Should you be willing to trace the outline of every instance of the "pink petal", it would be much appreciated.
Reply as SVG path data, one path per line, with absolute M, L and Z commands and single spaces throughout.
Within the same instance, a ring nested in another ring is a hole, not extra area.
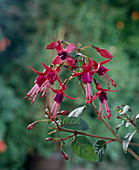
M 69 66 L 74 67 L 75 67 L 75 61 L 72 57 L 68 56 L 65 60 L 67 62 Z
M 64 48 L 61 44 L 60 42 L 59 45 L 55 48 L 59 53 L 64 51 Z
M 67 53 L 71 53 L 75 48 L 75 46 L 72 42 L 71 44 L 67 46 L 65 50 Z
M 61 60 L 59 56 L 56 56 L 52 62 L 55 66 L 56 65 L 63 61 L 64 60 Z
M 69 96 L 64 93 L 64 96 L 72 100 L 76 100 L 80 98 L 79 97 L 75 98 L 73 98 Z
M 62 94 L 62 89 L 58 89 L 57 91 L 57 89 L 53 89 L 53 88 L 49 86 L 50 89 L 55 93 Z
M 93 61 L 90 57 L 86 70 L 88 72 L 92 70 L 93 62 Z
M 101 66 L 109 62 L 109 60 L 110 62 L 112 58 L 109 59 L 101 62 L 100 61 L 100 66 Z
M 31 68 L 36 74 L 41 75 L 42 75 L 42 76 L 47 74 L 49 72 L 46 70 L 42 73 L 36 70 L 31 66 L 30 65 Z
M 46 49 L 55 49 L 59 44 L 59 42 L 57 41 L 50 43 L 46 46 Z
M 47 71 L 48 72 L 53 72 L 55 71 L 48 66 L 42 62 L 42 64 Z

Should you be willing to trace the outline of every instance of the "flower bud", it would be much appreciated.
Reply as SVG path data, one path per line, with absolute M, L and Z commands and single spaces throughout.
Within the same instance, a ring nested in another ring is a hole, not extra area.
M 38 122 L 36 121 L 31 124 L 27 126 L 27 130 L 31 130 Z
M 57 115 L 68 115 L 69 113 L 69 111 L 65 110 L 62 111 L 57 113 Z
M 114 56 L 113 57 L 112 53 L 109 52 L 109 51 L 105 49 L 100 49 L 98 46 L 96 49 L 97 53 L 98 51 L 99 53 L 102 57 L 109 58 L 113 58 Z
M 126 104 L 123 108 L 123 110 L 120 114 L 120 115 L 123 114 L 128 113 L 126 112 L 130 111 L 130 107 L 127 105 Z
M 62 150 L 62 155 L 65 160 L 68 160 L 69 158 L 67 154 L 63 151 Z
M 47 138 L 44 140 L 49 141 L 53 140 L 53 138 Z

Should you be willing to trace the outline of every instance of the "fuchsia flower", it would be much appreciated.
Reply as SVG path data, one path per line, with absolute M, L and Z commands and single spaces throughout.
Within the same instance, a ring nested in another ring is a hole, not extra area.
M 55 93 L 56 93 L 55 97 L 54 98 L 54 103 L 48 115 L 48 117 L 49 119 L 53 111 L 53 115 L 52 120 L 56 120 L 55 119 L 57 112 L 59 112 L 59 109 L 61 101 L 65 100 L 64 99 L 64 96 L 72 100 L 76 100 L 79 98 L 73 98 L 65 94 L 64 92 L 66 89 L 66 85 L 64 84 L 62 84 L 60 89 L 58 90 L 54 89 L 50 87 L 51 90 Z
M 96 61 L 93 61 L 93 65 L 95 69 L 93 69 L 93 72 L 99 73 L 98 74 L 100 77 L 101 75 L 104 80 L 108 88 L 109 89 L 110 89 L 109 84 L 106 79 L 107 78 L 110 82 L 112 85 L 112 86 L 116 87 L 116 84 L 113 79 L 112 79 L 105 73 L 109 71 L 109 69 L 103 66 L 101 65 L 103 65 L 110 61 L 112 59 L 108 59 L 108 60 L 103 61 L 99 63 L 96 63 Z
M 58 80 L 59 84 L 62 85 L 62 84 L 58 76 L 59 71 L 60 73 L 60 68 L 58 67 L 54 70 L 49 67 L 43 63 L 42 63 L 45 68 L 45 71 L 42 73 L 39 72 L 30 66 L 35 73 L 39 75 L 36 78 L 34 83 L 36 84 L 33 87 L 27 94 L 24 98 L 29 97 L 28 100 L 31 100 L 33 98 L 31 105 L 33 104 L 36 98 L 38 93 L 41 92 L 43 92 L 41 96 L 42 98 L 46 92 L 47 94 L 50 85 L 53 85 L 56 80 Z
M 54 42 L 53 42 L 47 45 L 46 48 L 47 49 L 56 49 L 58 51 L 58 55 L 56 56 L 52 62 L 55 66 L 56 65 L 60 63 L 64 60 L 66 61 L 69 66 L 74 67 L 75 67 L 75 61 L 69 54 L 75 49 L 75 45 L 72 43 L 67 46 L 65 50 L 61 43 L 61 41 L 56 41 Z
M 105 108 L 107 115 L 107 116 L 109 120 L 111 116 L 111 112 L 107 103 L 107 95 L 106 91 L 116 92 L 120 90 L 112 90 L 106 89 L 102 89 L 101 85 L 99 83 L 96 85 L 96 89 L 98 90 L 97 94 L 96 92 L 92 100 L 92 101 L 95 100 L 99 95 L 100 104 L 99 109 L 98 120 L 101 115 L 101 113 L 103 113 L 103 117 L 105 120 L 105 117 L 104 112 L 102 107 L 102 103 L 104 103 Z
M 92 79 L 92 75 L 96 72 L 91 71 L 93 66 L 93 62 L 91 58 L 90 57 L 88 64 L 87 66 L 87 64 L 83 64 L 82 67 L 83 68 L 83 72 L 80 73 L 73 71 L 75 73 L 71 76 L 79 76 L 81 75 L 82 82 L 86 84 L 86 104 L 89 103 L 91 103 L 93 96 L 91 88 Z

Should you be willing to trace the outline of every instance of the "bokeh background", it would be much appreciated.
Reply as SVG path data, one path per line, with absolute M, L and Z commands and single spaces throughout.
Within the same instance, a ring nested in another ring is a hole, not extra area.
M 139 48 L 139 0 L 70 0 L 66 1 L 62 0 L 0 0 L 0 137 L 5 143 L 1 149 L 0 158 L 0 170 L 53 170 L 57 169 L 66 170 L 83 170 L 96 169 L 101 170 L 119 169 L 123 170 L 138 169 L 138 162 L 129 154 L 125 154 L 119 144 L 115 143 L 110 143 L 107 148 L 104 161 L 100 163 L 85 161 L 77 157 L 70 149 L 70 142 L 65 146 L 65 150 L 70 157 L 68 161 L 64 161 L 59 152 L 59 145 L 44 141 L 49 132 L 47 123 L 43 122 L 39 124 L 31 131 L 26 130 L 27 125 L 35 121 L 44 117 L 44 111 L 47 104 L 53 104 L 52 94 L 48 94 L 49 97 L 41 99 L 39 95 L 32 107 L 29 102 L 23 99 L 26 94 L 32 87 L 36 76 L 34 72 L 30 69 L 29 65 L 40 71 L 44 71 L 41 62 L 49 65 L 55 56 L 54 52 L 45 50 L 46 44 L 56 40 L 66 40 L 76 45 L 81 42 L 82 46 L 89 45 L 95 45 L 108 50 L 112 52 L 115 57 L 107 66 L 110 70 L 109 75 L 116 81 L 119 92 L 108 95 L 109 99 L 108 101 L 111 109 L 118 105 L 125 104 L 130 105 L 134 113 L 139 111 L 138 105 L 139 101 Z M 90 104 L 81 116 L 90 124 L 90 133 L 112 137 L 100 120 L 98 120 Z M 80 100 L 74 102 L 70 100 L 66 99 L 61 106 L 61 109 L 65 108 L 71 111 L 76 108 L 84 105 L 84 95 L 75 79 L 68 87 L 67 94 L 74 97 L 80 96 Z M 109 122 L 114 129 L 120 122 L 116 117 L 116 112 L 112 110 L 112 117 Z M 100 59 L 99 55 L 93 49 L 89 49 L 85 54 L 91 56 L 94 60 Z M 133 129 L 126 130 L 123 126 L 118 133 L 122 137 Z M 63 81 L 65 77 L 65 73 L 70 74 L 65 71 L 61 74 Z M 132 148 L 135 152 L 139 154 L 139 148 Z M 139 141 L 136 134 L 132 141 Z M 94 144 L 95 139 L 91 139 Z M 98 105 L 97 99 L 95 104 Z

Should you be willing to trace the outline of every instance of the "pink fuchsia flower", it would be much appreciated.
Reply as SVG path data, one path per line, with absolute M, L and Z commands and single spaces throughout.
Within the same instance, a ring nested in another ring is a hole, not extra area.
M 106 91 L 115 92 L 119 91 L 120 90 L 116 90 L 102 89 L 102 88 L 100 84 L 97 84 L 96 87 L 97 91 L 98 90 L 97 94 L 96 92 L 92 100 L 92 101 L 95 100 L 99 95 L 100 104 L 99 109 L 98 120 L 101 115 L 102 112 L 104 120 L 105 118 L 104 112 L 102 106 L 103 102 L 104 104 L 104 105 L 107 115 L 108 119 L 110 119 L 111 115 L 111 110 L 110 110 L 108 105 L 107 102 L 107 95 Z
M 89 103 L 91 103 L 93 96 L 91 88 L 92 79 L 92 75 L 96 72 L 91 71 L 93 66 L 93 62 L 91 58 L 90 57 L 88 64 L 89 65 L 85 64 L 82 65 L 83 71 L 79 73 L 75 71 L 72 71 L 75 73 L 71 76 L 76 77 L 74 76 L 79 76 L 81 75 L 82 82 L 86 84 L 86 104 Z
M 43 97 L 45 93 L 47 94 L 50 84 L 52 86 L 57 79 L 61 86 L 62 84 L 58 76 L 59 71 L 60 73 L 60 68 L 58 67 L 54 70 L 49 67 L 43 63 L 42 63 L 45 68 L 45 71 L 43 73 L 39 72 L 30 66 L 35 73 L 39 75 L 36 78 L 34 83 L 36 84 L 33 87 L 27 94 L 24 98 L 29 97 L 28 100 L 28 101 L 32 99 L 33 98 L 31 105 L 33 104 L 36 98 L 38 93 L 41 92 L 42 92 L 41 98 L 42 97 Z
M 108 79 L 112 85 L 112 86 L 116 87 L 116 84 L 113 79 L 112 79 L 105 73 L 110 70 L 103 66 L 100 66 L 97 72 L 99 76 L 102 76 L 108 88 L 109 89 L 110 89 L 109 84 L 105 78 L 106 77 Z M 105 76 L 105 77 L 104 77 L 104 76 Z
M 61 101 L 65 100 L 64 99 L 64 96 L 72 100 L 76 100 L 79 98 L 77 97 L 78 98 L 73 98 L 65 94 L 64 92 L 66 89 L 66 85 L 64 84 L 62 84 L 61 88 L 58 90 L 54 89 L 50 87 L 51 90 L 55 93 L 56 93 L 55 97 L 54 98 L 54 103 L 48 115 L 48 118 L 50 118 L 53 111 L 53 115 L 52 120 L 55 120 L 56 115 L 59 111 L 59 109 Z
M 61 43 L 61 41 L 56 41 L 54 42 L 53 42 L 47 45 L 46 48 L 47 49 L 56 49 L 58 51 L 58 55 L 56 56 L 52 62 L 55 66 L 56 65 L 60 63 L 64 60 L 66 61 L 69 66 L 74 67 L 75 67 L 75 61 L 69 54 L 75 49 L 75 45 L 72 43 L 67 46 L 65 50 Z
M 109 50 L 104 49 L 100 49 L 99 47 L 91 46 L 96 49 L 97 53 L 98 51 L 100 55 L 105 58 L 109 58 L 111 59 L 115 56 L 111 55 L 113 54 L 108 51 Z
M 96 73 L 94 72 L 98 73 L 99 76 L 102 76 L 108 88 L 109 89 L 110 89 L 109 84 L 106 79 L 106 77 L 115 88 L 116 86 L 116 84 L 113 79 L 112 79 L 105 73 L 109 71 L 109 69 L 103 66 L 105 64 L 111 60 L 112 59 L 109 59 L 98 63 L 95 61 L 93 61 L 93 65 L 94 67 L 93 72 Z

